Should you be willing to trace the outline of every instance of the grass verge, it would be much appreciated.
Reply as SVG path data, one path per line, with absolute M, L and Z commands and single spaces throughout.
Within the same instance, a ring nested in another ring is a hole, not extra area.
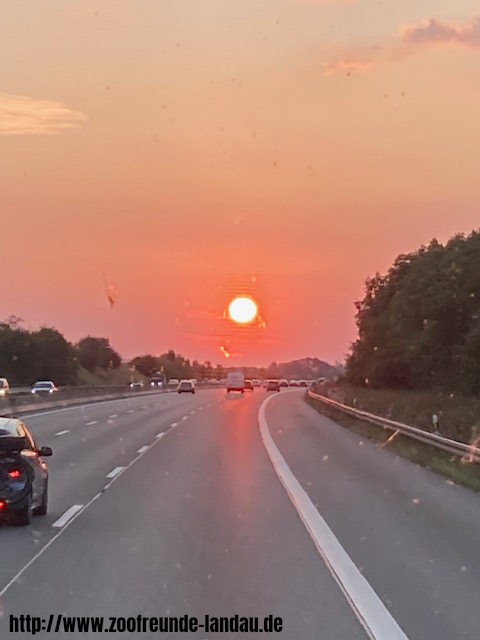
M 306 402 L 319 412 L 333 420 L 338 424 L 385 448 L 450 480 L 457 484 L 469 487 L 480 493 L 480 464 L 463 461 L 458 457 L 429 445 L 419 442 L 401 434 L 393 436 L 393 431 L 353 417 L 333 407 L 327 405 L 318 400 L 311 398 L 306 394 Z

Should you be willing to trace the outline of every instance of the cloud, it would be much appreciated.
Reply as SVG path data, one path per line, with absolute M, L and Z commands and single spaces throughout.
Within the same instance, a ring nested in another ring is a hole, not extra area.
M 294 4 L 301 5 L 348 5 L 346 6 L 357 4 L 358 0 L 291 0 Z
M 370 69 L 373 63 L 373 59 L 360 56 L 358 57 L 348 57 L 342 58 L 325 63 L 324 67 L 325 69 L 325 75 L 332 75 L 338 72 L 348 74 L 355 72 L 362 72 Z
M 401 35 L 404 41 L 411 44 L 459 44 L 472 47 L 480 47 L 480 16 L 475 16 L 467 24 L 444 23 L 433 18 L 429 18 L 416 25 L 407 25 L 401 31 Z
M 354 72 L 367 71 L 382 64 L 401 61 L 406 57 L 421 51 L 423 46 L 458 45 L 473 48 L 480 48 L 480 16 L 474 16 L 465 24 L 443 22 L 431 17 L 416 24 L 412 24 L 401 27 L 396 37 L 389 38 L 380 45 L 360 48 L 355 52 L 348 55 L 341 55 L 324 65 L 326 75 L 332 75 L 336 73 L 343 73 L 349 75 Z
M 314 5 L 328 6 L 333 5 L 343 5 L 350 6 L 358 3 L 359 0 L 290 0 L 293 4 Z
M 86 115 L 68 108 L 60 102 L 38 99 L 27 96 L 0 93 L 0 135 L 18 135 L 53 134 L 63 129 L 76 128 L 86 119 Z

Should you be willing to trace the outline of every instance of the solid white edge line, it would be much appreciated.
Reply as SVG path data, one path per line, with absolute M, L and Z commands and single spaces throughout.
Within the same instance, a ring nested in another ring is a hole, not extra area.
M 74 505 L 68 509 L 65 513 L 52 524 L 52 528 L 60 528 L 66 525 L 69 520 L 77 513 L 82 509 L 84 505 L 80 504 L 81 505 Z
M 174 422 L 172 423 L 171 423 L 170 427 L 172 428 L 176 428 L 174 427 L 178 426 L 179 423 L 175 422 Z
M 140 454 L 145 453 L 148 449 L 149 448 L 148 445 L 146 445 L 137 450 L 137 453 Z
M 157 438 L 155 439 L 160 439 L 164 437 L 165 436 L 165 432 L 159 432 L 155 437 Z
M 69 433 L 69 430 L 65 430 L 55 433 L 55 436 L 59 436 Z
M 276 445 L 270 433 L 265 415 L 266 404 L 276 396 L 270 396 L 260 406 L 258 417 L 260 432 L 264 446 L 277 475 L 319 552 L 360 622 L 373 640 L 409 640 L 381 600 L 351 559 L 310 499 L 292 472 Z
M 106 477 L 110 479 L 113 478 L 121 472 L 124 468 L 123 466 L 119 466 L 117 467 L 116 467 L 107 474 Z

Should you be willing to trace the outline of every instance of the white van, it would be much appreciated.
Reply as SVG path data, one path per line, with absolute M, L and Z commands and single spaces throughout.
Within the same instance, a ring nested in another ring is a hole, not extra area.
M 5 378 L 0 378 L 0 397 L 4 397 L 8 395 L 10 390 L 8 380 Z
M 244 382 L 245 384 L 244 375 L 242 372 L 231 372 L 227 374 L 226 384 L 227 394 L 231 391 L 235 391 L 239 392 L 244 393 Z

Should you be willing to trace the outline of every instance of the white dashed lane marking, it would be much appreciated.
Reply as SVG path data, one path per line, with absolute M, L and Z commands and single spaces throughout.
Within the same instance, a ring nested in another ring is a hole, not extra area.
M 67 510 L 63 515 L 52 524 L 52 528 L 61 528 L 66 525 L 69 520 L 79 511 L 83 508 L 83 504 L 81 505 L 74 505 Z
M 117 466 L 119 467 L 115 467 L 110 473 L 106 475 L 106 478 L 110 478 L 109 479 L 113 478 L 121 472 L 124 468 L 123 466 Z

